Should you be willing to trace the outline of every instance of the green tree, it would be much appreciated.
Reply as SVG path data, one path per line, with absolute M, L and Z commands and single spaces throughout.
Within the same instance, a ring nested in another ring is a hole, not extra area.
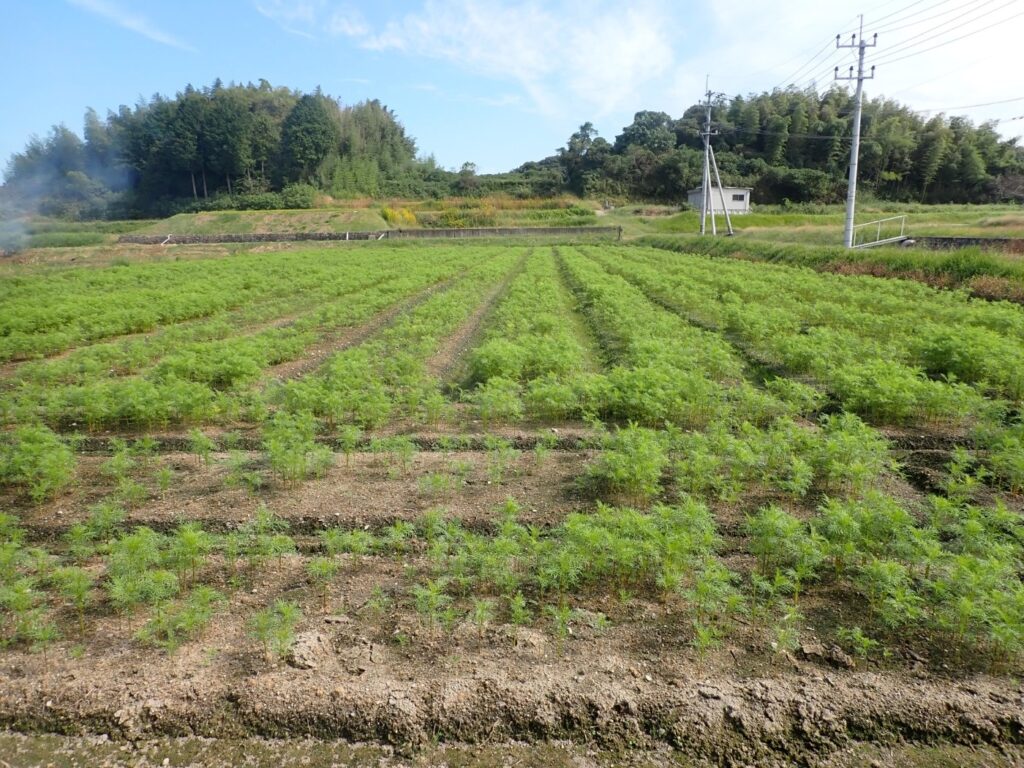
M 311 183 L 318 166 L 332 151 L 337 153 L 341 137 L 336 104 L 317 92 L 302 96 L 288 115 L 282 126 L 281 150 L 287 179 Z

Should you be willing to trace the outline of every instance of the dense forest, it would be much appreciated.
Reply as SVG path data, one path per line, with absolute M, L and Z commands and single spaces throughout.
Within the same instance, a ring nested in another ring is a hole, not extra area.
M 346 107 L 318 91 L 306 94 L 266 83 L 224 86 L 219 80 L 201 91 L 189 86 L 172 99 L 157 95 L 101 117 L 93 110 L 87 111 L 81 136 L 59 124 L 44 138 L 35 137 L 7 163 L 0 195 L 2 207 L 77 218 L 149 216 L 216 208 L 309 207 L 318 192 L 337 197 L 390 197 L 413 198 L 502 193 L 523 197 L 572 193 L 586 197 L 681 202 L 701 178 L 703 105 L 693 105 L 678 120 L 663 112 L 641 111 L 611 142 L 599 136 L 590 123 L 583 124 L 554 155 L 502 174 L 478 175 L 470 162 L 456 172 L 439 168 L 432 158 L 418 158 L 415 143 L 391 111 L 374 100 Z M 840 87 L 821 93 L 791 89 L 717 101 L 713 106 L 716 153 L 724 183 L 754 187 L 755 203 L 832 202 L 842 199 L 850 148 L 852 96 Z M 1000 137 L 993 122 L 975 126 L 967 118 L 938 115 L 926 119 L 894 100 L 872 99 L 864 103 L 860 173 L 863 192 L 894 201 L 947 202 L 1024 201 L 1024 148 Z
M 159 95 L 109 114 L 103 121 L 92 108 L 86 112 L 82 138 L 63 125 L 54 126 L 46 138 L 32 138 L 25 150 L 12 156 L 6 168 L 4 190 L 9 206 L 20 201 L 48 214 L 87 218 L 170 214 L 178 211 L 233 207 L 252 208 L 309 207 L 317 191 L 337 196 L 421 196 L 432 193 L 440 175 L 444 193 L 451 183 L 432 161 L 416 160 L 416 145 L 390 111 L 375 100 L 345 107 L 319 92 L 306 94 L 260 81 L 258 85 L 224 85 L 219 81 L 202 91 L 189 86 L 170 100 Z
M 712 108 L 715 152 L 724 183 L 754 187 L 754 202 L 834 202 L 843 197 L 851 147 L 853 97 L 843 88 L 834 88 L 820 95 L 816 91 L 779 90 L 746 98 L 720 99 Z M 1024 150 L 1013 140 L 1001 139 L 993 122 L 975 126 L 966 118 L 935 115 L 927 120 L 895 100 L 873 99 L 864 101 L 859 171 L 860 189 L 881 199 L 901 201 L 978 203 L 1002 200 L 1024 200 Z M 597 136 L 589 122 L 581 127 L 555 157 L 519 169 L 522 173 L 556 166 L 563 171 L 565 185 L 577 194 L 660 200 L 681 199 L 685 190 L 701 184 L 705 106 L 693 105 L 677 120 L 662 112 L 641 111 L 612 143 Z

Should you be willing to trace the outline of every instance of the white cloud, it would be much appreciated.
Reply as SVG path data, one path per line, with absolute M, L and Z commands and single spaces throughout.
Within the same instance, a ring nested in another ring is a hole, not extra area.
M 783 3 L 726 2 L 703 4 L 673 0 L 637 0 L 628 4 L 602 0 L 426 0 L 392 5 L 404 9 L 381 21 L 341 0 L 253 0 L 260 12 L 281 24 L 313 35 L 347 39 L 363 49 L 441 63 L 495 82 L 513 84 L 512 94 L 496 98 L 495 103 L 531 110 L 560 121 L 618 120 L 639 109 L 658 109 L 676 115 L 702 98 L 707 74 L 712 89 L 729 95 L 757 93 L 779 87 L 830 87 L 835 65 L 845 71 L 854 60 L 851 51 L 835 49 L 835 34 L 845 37 L 858 28 L 861 3 L 788 0 Z M 927 4 L 893 11 L 889 0 L 877 0 L 865 9 L 865 33 L 879 32 L 878 46 L 869 56 L 879 64 L 875 79 L 865 85 L 868 96 L 887 95 L 920 110 L 939 110 L 952 105 L 983 103 L 1024 94 L 1012 88 L 1022 9 L 1014 2 Z M 1000 117 L 1003 135 L 1024 134 L 1024 120 L 1011 120 L 1024 112 L 1019 102 L 961 111 L 976 122 Z M 885 58 L 903 44 L 916 56 L 898 61 Z M 932 52 L 923 49 L 946 42 Z M 943 33 L 928 42 L 921 38 Z
M 668 72 L 673 62 L 670 0 L 643 0 L 625 9 L 618 3 L 565 0 L 558 2 L 495 0 L 425 0 L 418 8 L 372 26 L 360 12 L 349 5 L 328 4 L 323 0 L 289 3 L 279 0 L 258 0 L 257 10 L 284 25 L 303 24 L 307 29 L 350 39 L 365 50 L 396 53 L 444 62 L 471 73 L 517 84 L 533 109 L 549 115 L 575 114 L 582 110 L 601 116 L 631 105 L 641 88 Z M 494 104 L 517 104 L 523 100 L 502 96 Z
M 1016 49 L 1023 18 L 1021 5 L 998 0 L 993 7 L 981 4 L 923 5 L 883 18 L 894 10 L 883 0 L 865 9 L 865 36 L 879 32 L 877 47 L 868 49 L 867 64 L 878 63 L 875 78 L 864 83 L 868 97 L 887 96 L 918 110 L 946 110 L 947 114 L 965 114 L 977 124 L 989 119 L 1003 119 L 997 127 L 1006 137 L 1024 134 L 1024 121 L 1011 121 L 1012 117 L 1024 114 L 1024 102 L 949 110 L 958 105 L 988 103 L 1024 94 L 1024 90 L 1014 85 L 1014 74 L 1019 68 Z M 827 4 L 814 0 L 791 0 L 777 4 L 723 3 L 709 4 L 714 17 L 699 52 L 678 63 L 666 101 L 677 106 L 695 103 L 704 91 L 705 74 L 710 74 L 710 89 L 731 95 L 763 92 L 793 84 L 801 89 L 815 83 L 820 90 L 833 85 L 833 68 L 838 65 L 843 75 L 856 60 L 854 52 L 835 48 L 835 34 L 841 34 L 844 42 L 858 29 L 859 19 L 854 15 L 861 7 L 847 2 Z M 899 62 L 895 58 L 914 53 Z
M 286 28 L 293 28 L 298 25 L 313 27 L 325 5 L 324 0 L 256 0 L 255 7 L 260 14 L 278 23 Z
M 68 0 L 72 5 L 97 15 L 120 26 L 143 36 L 155 42 L 189 52 L 197 52 L 194 47 L 159 29 L 149 20 L 139 14 L 122 9 L 114 3 L 107 0 Z
M 353 37 L 359 37 L 369 34 L 370 28 L 361 13 L 357 9 L 345 6 L 334 10 L 327 25 L 328 32 L 333 35 L 337 35 Z

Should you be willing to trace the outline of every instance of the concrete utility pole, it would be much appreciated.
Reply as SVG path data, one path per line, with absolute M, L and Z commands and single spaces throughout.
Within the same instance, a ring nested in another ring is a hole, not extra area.
M 706 115 L 704 127 L 702 134 L 704 138 L 705 154 L 702 181 L 702 208 L 700 230 L 700 234 L 704 235 L 706 231 L 706 218 L 710 213 L 712 234 L 717 236 L 717 229 L 711 194 L 711 175 L 713 170 L 726 220 L 728 233 L 731 237 L 734 233 L 713 149 L 711 145 L 711 136 L 717 135 L 717 131 L 712 131 L 711 125 L 712 105 L 712 93 L 709 88 L 708 79 L 706 83 Z
M 863 37 L 863 15 L 860 15 L 860 38 L 855 34 L 851 36 L 851 43 L 841 44 L 839 35 L 835 36 L 837 49 L 846 48 L 858 48 L 858 63 L 856 77 L 851 65 L 848 76 L 838 76 L 839 68 L 835 67 L 835 80 L 857 80 L 853 121 L 853 129 L 844 232 L 844 245 L 848 248 L 853 248 L 853 234 L 859 153 L 863 91 L 863 80 L 873 79 L 875 67 L 871 66 L 871 75 L 864 75 L 864 63 L 866 48 L 877 46 L 877 34 L 875 34 L 871 43 L 866 43 Z
M 711 93 L 708 86 L 709 78 L 706 78 L 706 116 L 702 135 L 704 139 L 704 160 L 702 178 L 702 207 L 700 229 L 700 234 L 704 236 L 706 229 L 706 218 L 710 209 L 713 231 L 715 227 L 713 210 L 710 206 L 710 148 L 711 126 Z

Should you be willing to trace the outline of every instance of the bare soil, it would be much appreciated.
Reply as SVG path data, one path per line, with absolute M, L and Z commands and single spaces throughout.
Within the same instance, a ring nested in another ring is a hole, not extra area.
M 819 585 L 802 600 L 801 645 L 793 652 L 772 653 L 772 633 L 761 623 L 741 619 L 722 647 L 701 657 L 691 646 L 693 631 L 687 613 L 642 591 L 620 596 L 614 585 L 575 594 L 572 633 L 560 643 L 540 610 L 529 627 L 512 626 L 499 599 L 497 619 L 479 628 L 465 621 L 447 629 L 431 625 L 414 612 L 409 587 L 430 570 L 418 544 L 403 555 L 342 557 L 342 569 L 330 588 L 326 612 L 304 573 L 305 556 L 319 551 L 315 533 L 330 526 L 378 528 L 399 519 L 412 521 L 435 505 L 473 529 L 492 528 L 495 508 L 511 495 L 520 502 L 523 522 L 545 527 L 595 503 L 576 483 L 592 450 L 552 450 L 541 463 L 524 451 L 497 481 L 487 472 L 488 452 L 421 450 L 405 470 L 386 454 L 356 453 L 348 464 L 340 454 L 326 476 L 294 487 L 273 482 L 256 497 L 225 485 L 224 453 L 209 468 L 187 453 L 171 452 L 156 457 L 176 473 L 170 491 L 130 510 L 130 522 L 168 530 L 182 520 L 199 520 L 210 530 L 231 530 L 250 518 L 261 500 L 289 522 L 301 553 L 270 561 L 257 572 L 238 565 L 243 586 L 229 589 L 227 565 L 215 557 L 198 577 L 231 596 L 203 634 L 169 656 L 134 639 L 147 614 L 121 619 L 102 604 L 89 609 L 85 637 L 79 637 L 71 607 L 60 611 L 66 637 L 43 654 L 12 647 L 0 655 L 0 729 L 0 759 L 14 765 L 150 765 L 257 765 L 296 762 L 354 765 L 796 765 L 849 766 L 907 759 L 907 765 L 1016 765 L 1024 748 L 1024 692 L 1019 669 L 991 669 L 982 660 L 962 658 L 913 635 L 892 640 L 893 657 L 856 662 L 829 643 L 835 628 L 866 621 L 856 598 L 834 585 Z M 98 471 L 104 455 L 85 455 L 75 491 L 35 509 L 8 495 L 0 504 L 17 509 L 33 540 L 55 543 L 73 522 L 86 519 L 89 505 L 110 493 L 112 483 Z M 279 598 L 296 600 L 305 610 L 292 662 L 268 661 L 245 629 L 252 612 Z M 725 565 L 740 572 L 754 567 L 742 544 L 744 515 L 770 498 L 755 491 L 737 505 L 715 505 Z M 422 479 L 433 474 L 464 477 L 465 484 L 440 495 L 425 489 Z M 587 619 L 600 613 L 611 619 L 605 629 Z M 258 468 L 259 453 L 247 457 Z
M 305 668 L 266 660 L 243 632 L 244 616 L 276 593 L 297 594 L 303 589 L 301 571 L 287 560 L 281 568 L 255 577 L 252 589 L 237 596 L 200 639 L 167 658 L 130 640 L 136 624 L 119 628 L 117 618 L 98 619 L 80 657 L 70 642 L 51 649 L 47 655 L 8 652 L 0 669 L 0 726 L 14 730 L 83 736 L 104 734 L 118 742 L 142 743 L 163 738 L 313 738 L 390 744 L 406 756 L 440 743 L 490 745 L 512 741 L 566 740 L 604 750 L 671 750 L 667 754 L 705 764 L 777 766 L 826 764 L 862 742 L 885 745 L 942 743 L 1019 751 L 1024 739 L 1024 689 L 1015 681 L 979 674 L 959 679 L 920 670 L 844 669 L 818 657 L 766 659 L 756 633 L 741 634 L 723 650 L 701 659 L 686 646 L 686 633 L 659 604 L 637 600 L 613 615 L 614 627 L 600 634 L 581 624 L 561 648 L 546 632 L 531 628 L 456 626 L 450 633 L 429 626 L 399 608 L 379 617 L 344 608 L 365 602 L 370 584 L 399 584 L 402 564 L 366 561 L 341 577 L 332 601 L 335 613 L 306 616 L 299 637 L 316 651 L 304 659 Z

